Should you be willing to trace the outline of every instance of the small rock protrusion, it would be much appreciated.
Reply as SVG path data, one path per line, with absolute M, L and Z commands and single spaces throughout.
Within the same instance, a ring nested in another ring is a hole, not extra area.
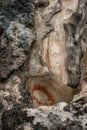
M 45 7 L 49 5 L 49 1 L 47 0 L 35 0 L 35 2 L 34 3 L 36 7 Z

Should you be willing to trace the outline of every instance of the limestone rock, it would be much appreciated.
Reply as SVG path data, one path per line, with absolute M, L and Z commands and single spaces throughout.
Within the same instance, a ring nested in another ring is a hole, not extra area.
M 35 0 L 0 0 L 0 130 L 18 130 L 22 129 L 27 130 L 56 130 L 60 129 L 69 130 L 87 130 L 87 0 Z M 33 105 L 36 98 L 41 101 L 42 104 L 36 105 L 38 106 L 38 108 L 33 108 Z M 73 95 L 73 90 L 76 94 L 79 87 L 80 91 L 77 95 Z M 55 100 L 50 100 L 49 96 L 53 96 Z M 66 103 L 68 98 L 69 105 Z M 34 85 L 38 83 L 39 87 Z M 66 91 L 67 89 L 71 91 Z M 40 105 L 45 105 L 40 107 Z M 57 103 L 61 101 L 61 103 Z
M 74 1 L 74 0 L 67 1 L 63 0 L 64 1 L 57 0 L 53 0 L 55 1 L 50 1 L 48 6 L 41 8 L 40 7 L 36 8 L 35 15 L 35 26 L 37 38 L 37 40 L 39 48 L 39 52 L 38 52 L 41 57 L 41 58 L 45 63 L 49 70 L 55 75 L 57 75 L 60 80 L 61 80 L 63 85 L 68 85 L 74 88 L 77 87 L 80 82 L 81 75 L 81 71 L 80 64 L 82 54 L 81 49 L 81 45 L 78 39 L 78 41 L 77 42 L 74 35 L 77 35 L 77 31 L 78 29 L 76 28 L 77 24 L 79 29 L 79 20 L 81 19 L 81 15 L 79 12 L 80 8 L 78 9 L 79 4 L 78 0 Z M 37 1 L 35 2 L 39 2 L 41 1 Z
M 71 101 L 73 97 L 74 91 L 73 89 L 67 86 L 62 86 L 61 83 L 60 83 L 56 80 L 54 80 L 56 79 L 52 77 L 54 76 L 49 76 L 45 75 L 43 76 L 39 76 L 30 78 L 27 84 L 27 86 L 30 91 L 31 95 L 33 99 L 33 105 L 34 107 L 41 106 L 45 106 L 43 105 L 50 106 L 56 104 L 56 103 L 64 101 L 68 103 L 69 102 Z
M 87 128 L 86 124 L 87 122 L 87 92 L 85 97 L 85 95 L 83 96 L 81 95 L 77 100 L 76 96 L 73 101 L 68 105 L 64 102 L 62 102 L 53 106 L 43 106 L 36 109 L 32 109 L 24 108 L 25 109 L 17 108 L 17 107 L 13 109 L 9 110 L 5 111 L 2 116 L 3 130 L 9 130 L 11 129 L 16 130 L 14 129 L 18 130 L 22 129 L 27 130 L 27 129 L 32 130 L 37 130 L 35 129 L 42 130 L 55 130 L 59 129 L 74 130 L 86 130 Z M 6 120 L 8 116 L 9 118 L 10 119 Z M 15 121 L 16 119 L 16 123 Z M 10 125 L 9 123 L 10 121 Z M 86 89 L 87 91 L 87 88 Z M 13 116 L 10 116 L 11 115 Z

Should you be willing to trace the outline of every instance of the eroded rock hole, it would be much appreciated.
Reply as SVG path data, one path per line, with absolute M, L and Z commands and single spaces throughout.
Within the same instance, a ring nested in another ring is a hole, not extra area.
M 43 76 L 36 76 L 38 77 L 33 77 L 28 80 L 28 85 L 31 95 L 31 96 L 33 100 L 33 106 L 35 107 L 42 106 L 46 105 L 44 106 L 50 106 L 55 104 L 59 102 L 65 102 L 69 103 L 72 100 L 73 96 L 73 89 L 67 86 L 64 86 L 57 82 L 55 79 L 51 78 L 47 78 Z

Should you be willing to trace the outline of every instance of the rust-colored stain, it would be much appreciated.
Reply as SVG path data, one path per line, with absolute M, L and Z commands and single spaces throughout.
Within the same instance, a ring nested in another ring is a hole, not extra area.
M 59 52 L 54 52 L 53 55 L 55 57 L 57 57 L 61 55 Z
M 36 100 L 37 104 L 41 105 L 45 105 L 49 106 L 50 105 L 54 105 L 55 104 L 55 100 L 51 93 L 49 92 L 45 86 L 41 86 L 37 84 L 33 86 L 32 93 L 32 98 Z M 33 92 L 37 90 L 42 91 L 44 93 L 45 93 L 48 98 L 47 100 L 52 102 L 48 103 L 49 102 L 43 103 L 40 101 L 39 101 L 37 97 L 35 97 L 33 93 L 35 93 Z
M 45 54 L 45 58 L 48 68 L 51 68 L 50 60 L 49 53 L 49 38 L 48 41 L 48 47 Z
M 48 48 L 45 56 L 45 57 L 47 64 L 49 68 L 51 67 L 50 62 L 49 55 L 49 51 Z

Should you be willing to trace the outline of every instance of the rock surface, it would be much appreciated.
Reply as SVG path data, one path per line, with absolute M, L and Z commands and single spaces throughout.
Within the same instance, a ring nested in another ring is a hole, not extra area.
M 87 0 L 24 0 L 0 0 L 0 130 L 62 130 L 87 130 L 87 51 Z M 37 105 L 35 100 L 39 100 L 41 104 Z M 32 108 L 41 105 L 45 105 L 37 108 Z M 80 87 L 80 91 L 77 95 L 77 93 Z M 65 103 L 69 100 L 69 104 Z M 72 101 L 70 103 L 70 97 Z M 53 99 L 56 99 L 55 103 Z M 38 84 L 38 86 L 34 86 Z M 61 103 L 57 103 L 61 101 Z
M 83 87 L 84 89 L 82 91 L 79 95 L 76 95 L 71 103 L 68 105 L 67 103 L 63 102 L 57 104 L 53 106 L 43 106 L 36 109 L 23 108 L 17 107 L 13 109 L 13 108 L 4 112 L 2 115 L 2 126 L 3 130 L 21 130 L 19 129 L 28 130 L 58 130 L 62 129 L 69 130 L 86 130 L 87 128 L 87 86 Z M 77 100 L 76 96 L 79 98 Z M 85 92 L 85 96 L 84 94 Z
M 5 79 L 15 70 L 16 70 L 26 61 L 29 50 L 35 38 L 34 39 L 34 35 L 31 29 L 30 29 L 25 26 L 30 26 L 28 25 L 30 21 L 33 22 L 33 16 L 31 18 L 31 15 L 33 15 L 33 9 L 32 5 L 33 6 L 31 2 L 30 1 L 29 5 L 30 3 L 29 8 L 26 1 L 21 1 L 23 2 L 17 1 L 12 2 L 14 3 L 8 3 L 8 2 L 0 8 L 0 28 L 4 31 L 0 33 L 0 69 L 0 80 Z M 28 11 L 32 13 L 29 14 L 27 13 Z M 20 8 L 23 7 L 23 9 Z
M 27 87 L 29 88 L 31 95 L 33 99 L 33 105 L 34 107 L 38 106 L 42 106 L 44 105 L 48 106 L 56 104 L 57 102 L 61 102 L 64 101 L 68 103 L 73 99 L 74 90 L 68 86 L 62 86 L 56 79 L 51 76 L 47 76 L 43 75 L 45 76 L 39 76 L 30 78 L 28 82 Z

